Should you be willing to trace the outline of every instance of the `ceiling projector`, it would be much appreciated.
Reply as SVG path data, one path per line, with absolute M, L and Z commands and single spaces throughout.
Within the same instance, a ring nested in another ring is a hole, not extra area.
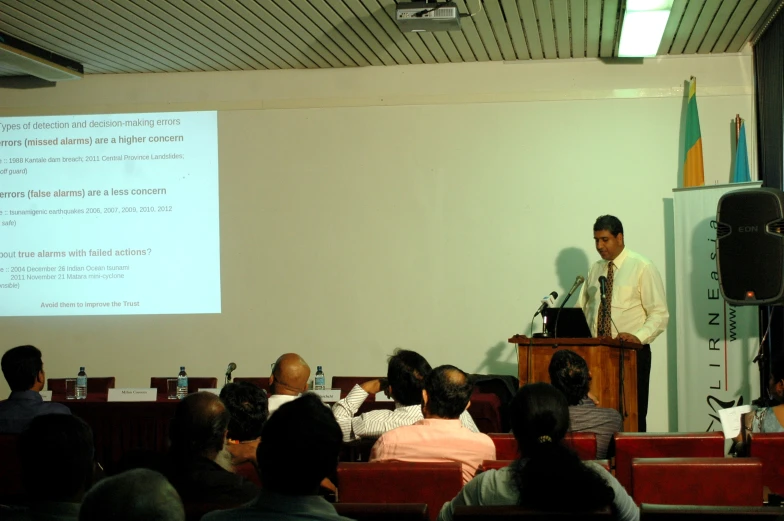
M 406 32 L 427 32 L 460 30 L 460 14 L 455 2 L 411 2 L 409 3 L 397 3 L 395 13 L 395 20 L 401 31 Z

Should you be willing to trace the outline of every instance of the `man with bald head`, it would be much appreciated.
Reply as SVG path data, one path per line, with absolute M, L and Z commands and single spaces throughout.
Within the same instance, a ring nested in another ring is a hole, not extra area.
M 230 414 L 218 396 L 204 391 L 187 395 L 177 406 L 170 427 L 170 439 L 169 462 L 166 474 L 185 505 L 194 504 L 198 505 L 209 504 L 218 507 L 230 507 L 240 505 L 253 499 L 258 494 L 258 488 L 251 482 L 231 472 L 231 456 L 225 449 L 226 439 L 230 418 Z
M 493 441 L 485 434 L 471 431 L 461 423 L 460 416 L 469 407 L 473 386 L 468 375 L 456 367 L 449 365 L 444 365 L 434 369 L 427 375 L 422 392 L 422 407 L 423 419 L 411 425 L 396 428 L 381 435 L 372 448 L 370 461 L 446 462 L 453 461 L 462 463 L 464 484 L 471 480 L 480 464 L 485 460 L 492 460 L 496 458 L 496 450 Z
M 273 366 L 269 382 L 272 394 L 269 398 L 268 403 L 268 412 L 270 416 L 274 411 L 284 403 L 288 402 L 295 399 L 301 394 L 307 392 L 311 369 L 300 355 L 293 353 L 287 353 L 279 357 Z

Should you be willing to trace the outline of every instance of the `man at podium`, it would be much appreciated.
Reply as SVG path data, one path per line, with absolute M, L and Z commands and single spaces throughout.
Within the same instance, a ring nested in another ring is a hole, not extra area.
M 595 246 L 602 259 L 592 265 L 579 297 L 578 304 L 584 311 L 593 336 L 618 338 L 624 341 L 644 345 L 637 353 L 637 367 L 639 432 L 647 432 L 646 418 L 647 414 L 651 360 L 650 343 L 665 330 L 669 317 L 663 283 L 656 267 L 646 258 L 625 248 L 622 222 L 611 214 L 598 217 L 593 227 Z

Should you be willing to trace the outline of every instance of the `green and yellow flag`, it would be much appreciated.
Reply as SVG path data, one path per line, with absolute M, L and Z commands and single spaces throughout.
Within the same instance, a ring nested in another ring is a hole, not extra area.
M 700 127 L 696 96 L 696 78 L 692 76 L 689 85 L 689 92 L 686 121 L 685 142 L 685 160 L 683 172 L 684 187 L 704 186 L 704 177 L 703 154 Z

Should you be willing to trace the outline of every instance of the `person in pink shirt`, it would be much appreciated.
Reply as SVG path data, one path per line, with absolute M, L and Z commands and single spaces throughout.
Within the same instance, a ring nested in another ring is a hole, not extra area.
M 496 459 L 496 450 L 493 441 L 486 434 L 473 432 L 462 425 L 460 415 L 469 407 L 473 386 L 468 375 L 456 367 L 449 365 L 443 365 L 432 370 L 426 378 L 422 396 L 423 400 L 422 407 L 423 419 L 412 425 L 395 428 L 381 435 L 372 448 L 370 461 L 441 462 L 455 461 L 462 464 L 464 484 L 470 481 L 483 461 Z

